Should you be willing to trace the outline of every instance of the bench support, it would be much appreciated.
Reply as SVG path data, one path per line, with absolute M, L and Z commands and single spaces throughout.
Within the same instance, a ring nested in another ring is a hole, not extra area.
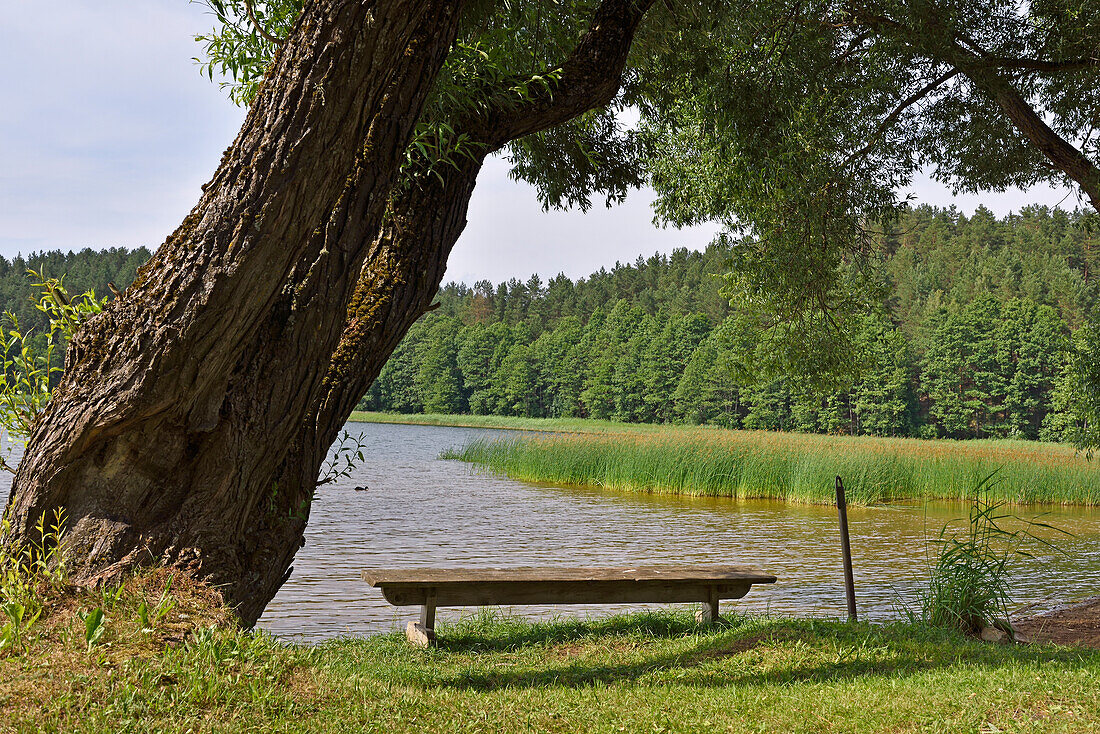
M 717 587 L 712 586 L 707 589 L 707 598 L 703 603 L 702 608 L 696 613 L 696 619 L 699 624 L 708 625 L 716 623 L 720 620 L 719 611 L 719 595 Z
M 421 606 L 420 624 L 429 630 L 434 632 L 434 628 L 436 611 L 436 601 L 437 597 L 436 590 L 433 588 L 427 590 L 425 596 L 425 603 Z

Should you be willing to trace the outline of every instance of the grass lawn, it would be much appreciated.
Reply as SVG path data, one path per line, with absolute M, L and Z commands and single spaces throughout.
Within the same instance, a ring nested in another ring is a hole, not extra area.
M 737 604 L 726 605 L 727 618 L 712 628 L 697 627 L 690 610 L 680 609 L 580 621 L 533 622 L 487 613 L 439 626 L 440 646 L 426 651 L 408 646 L 402 633 L 337 639 L 319 646 L 286 645 L 266 634 L 236 631 L 211 589 L 157 568 L 114 588 L 81 591 L 60 583 L 32 583 L 20 596 L 35 613 L 34 623 L 12 634 L 10 621 L 0 629 L 0 731 L 49 732 L 500 732 L 1100 732 L 1100 651 L 1043 644 L 1007 645 L 985 643 L 920 623 L 850 624 L 829 620 L 733 616 Z
M 89 652 L 80 625 L 46 624 L 21 655 L 8 655 L 0 664 L 0 729 L 19 731 L 100 732 L 582 732 L 1075 732 L 1100 730 L 1100 652 L 1040 645 L 1017 646 L 983 643 L 920 625 L 851 625 L 834 621 L 731 618 L 714 628 L 700 629 L 686 611 L 637 614 L 596 620 L 537 623 L 483 614 L 440 629 L 440 648 L 429 650 L 411 648 L 400 633 L 332 641 L 319 647 L 285 646 L 263 634 L 201 629 L 176 640 L 171 629 L 186 612 L 181 604 L 156 633 L 140 632 L 129 621 L 126 599 L 108 609 L 108 632 Z

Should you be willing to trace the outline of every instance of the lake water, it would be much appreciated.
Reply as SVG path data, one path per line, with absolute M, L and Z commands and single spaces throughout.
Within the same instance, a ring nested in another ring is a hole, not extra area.
M 606 566 L 669 563 L 757 565 L 780 579 L 774 586 L 756 586 L 741 600 L 723 602 L 723 608 L 765 613 L 842 617 L 846 613 L 836 512 L 834 507 L 794 505 L 778 502 L 660 496 L 527 484 L 478 472 L 465 463 L 437 459 L 440 452 L 478 436 L 503 434 L 482 429 L 349 423 L 348 432 L 362 434 L 369 448 L 367 459 L 350 477 L 320 488 L 293 574 L 261 618 L 259 626 L 289 640 L 313 642 L 340 635 L 385 632 L 418 616 L 417 607 L 395 608 L 359 579 L 362 568 L 433 566 Z M 848 509 L 858 605 L 861 616 L 880 620 L 899 616 L 904 605 L 914 606 L 928 567 L 926 538 L 934 537 L 946 521 L 966 516 L 966 506 L 937 503 Z M 1014 601 L 1047 605 L 1100 594 L 1100 510 L 1083 508 L 1017 508 L 1027 518 L 1045 511 L 1044 521 L 1075 534 L 1055 540 L 1066 555 L 1047 552 L 1014 563 Z M 519 607 L 513 611 L 529 616 L 604 615 L 634 605 Z M 440 619 L 472 611 L 444 608 Z

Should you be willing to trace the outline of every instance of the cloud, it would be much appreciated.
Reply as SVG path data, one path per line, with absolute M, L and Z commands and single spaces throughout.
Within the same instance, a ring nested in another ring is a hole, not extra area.
M 230 104 L 218 86 L 201 76 L 193 58 L 201 53 L 192 36 L 211 29 L 213 22 L 200 5 L 179 0 L 106 1 L 6 2 L 0 32 L 0 100 L 0 182 L 0 256 L 45 249 L 157 246 L 184 219 L 239 128 L 244 112 Z M 483 277 L 496 281 L 538 273 L 547 278 L 561 271 L 575 278 L 615 263 L 680 247 L 703 248 L 714 234 L 710 226 L 682 231 L 653 227 L 647 192 L 638 192 L 624 205 L 611 210 L 543 213 L 530 186 L 508 180 L 506 164 L 496 159 L 486 166 L 470 206 L 468 229 L 453 252 L 447 278 L 472 282 Z M 958 202 L 965 212 L 982 203 L 1001 214 L 1035 201 L 1053 204 L 1064 198 L 1065 191 L 1043 189 L 953 199 L 948 189 L 923 179 L 914 186 L 919 200 L 942 205 Z
M 0 255 L 35 249 L 158 245 L 185 216 L 241 123 L 243 112 L 230 104 L 216 85 L 201 77 L 193 58 L 200 51 L 192 36 L 212 25 L 198 5 L 166 0 L 137 3 L 60 0 L 49 3 L 14 3 L 5 9 L 5 22 L 0 28 L 0 64 L 15 71 L 0 81 L 0 95 L 15 102 L 0 110 Z
M 717 229 L 707 226 L 686 229 L 660 228 L 652 224 L 652 191 L 634 192 L 623 205 L 606 210 L 598 201 L 586 215 L 578 211 L 543 211 L 534 191 L 528 184 L 513 182 L 508 177 L 509 164 L 499 158 L 487 161 L 470 204 L 467 229 L 455 247 L 449 262 L 447 279 L 471 284 L 480 278 L 498 282 L 514 277 L 524 280 L 532 273 L 538 273 L 545 279 L 562 272 L 571 278 L 586 276 L 602 267 L 612 267 L 616 261 L 632 262 L 641 254 L 667 253 L 676 248 L 702 249 L 711 241 Z

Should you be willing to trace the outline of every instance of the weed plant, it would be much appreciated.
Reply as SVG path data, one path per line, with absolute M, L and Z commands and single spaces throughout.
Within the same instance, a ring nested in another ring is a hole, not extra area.
M 0 525 L 0 608 L 4 613 L 3 624 L 0 628 L 0 654 L 19 654 L 24 650 L 29 633 L 43 612 L 44 596 L 65 586 L 67 582 L 67 573 L 62 548 L 65 519 L 63 511 L 54 512 L 52 522 L 47 522 L 44 516 L 39 519 L 33 536 L 40 540 L 30 544 L 16 544 L 10 540 L 10 523 L 6 515 Z
M 979 480 L 975 487 L 966 524 L 961 531 L 951 523 L 944 526 L 933 543 L 938 549 L 929 577 L 929 586 L 922 599 L 922 616 L 924 621 L 932 626 L 956 629 L 967 634 L 974 634 L 991 625 L 1008 626 L 1010 597 L 1010 565 L 1013 558 L 1033 556 L 1026 546 L 1036 544 L 1055 549 L 1055 545 L 1037 534 L 1037 530 L 1059 531 L 1048 524 L 1037 520 L 1023 521 L 1014 515 L 1003 512 L 1004 502 L 989 499 L 996 482 L 994 472 Z M 1023 526 L 1012 530 L 1005 528 L 1006 522 L 1019 521 Z

